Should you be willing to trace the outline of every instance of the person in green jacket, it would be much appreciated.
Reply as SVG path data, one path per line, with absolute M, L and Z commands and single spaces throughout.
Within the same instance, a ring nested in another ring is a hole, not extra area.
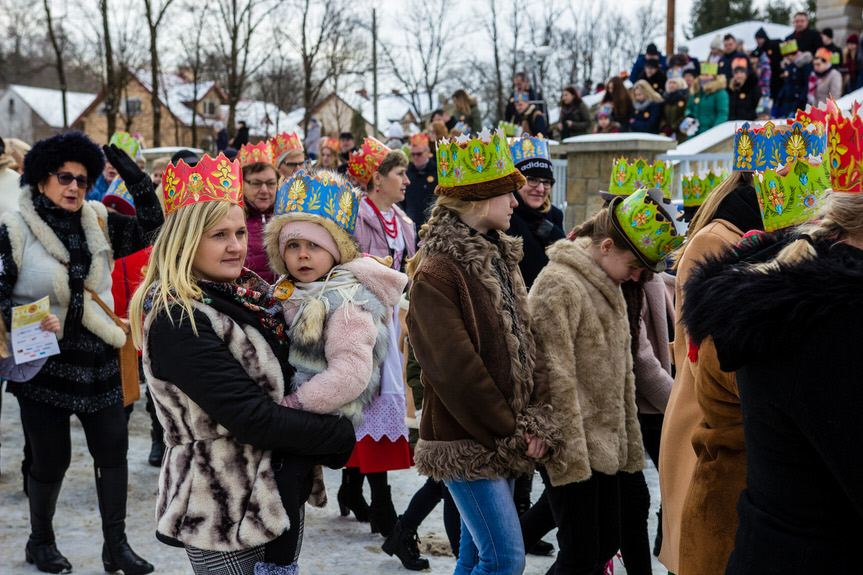
M 685 115 L 698 121 L 698 130 L 692 135 L 698 135 L 728 120 L 729 103 L 725 76 L 717 75 L 717 63 L 702 62 L 701 67 L 701 74 L 693 83 L 690 88 L 690 95 Z
M 574 86 L 570 85 L 563 88 L 559 104 L 560 110 L 560 120 L 556 126 L 556 133 L 561 140 L 565 139 L 569 137 L 589 133 L 592 127 L 592 121 L 590 111 L 588 107 L 583 101 Z
M 458 89 L 452 95 L 452 100 L 455 110 L 455 116 L 459 122 L 466 124 L 469 128 L 471 134 L 476 134 L 480 132 L 482 128 L 481 116 L 478 107 L 476 99 L 472 97 L 463 89 Z

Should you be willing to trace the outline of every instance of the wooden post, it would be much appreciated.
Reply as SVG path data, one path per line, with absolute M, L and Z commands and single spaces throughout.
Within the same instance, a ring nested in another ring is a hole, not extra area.
M 675 0 L 667 0 L 667 12 L 666 35 L 666 57 L 674 54 L 675 46 L 674 36 L 675 34 Z

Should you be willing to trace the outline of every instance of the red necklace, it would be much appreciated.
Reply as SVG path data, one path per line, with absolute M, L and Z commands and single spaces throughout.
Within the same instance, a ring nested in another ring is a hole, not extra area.
M 396 238 L 398 235 L 398 229 L 396 213 L 394 211 L 392 218 L 388 221 L 379 209 L 367 195 L 365 200 L 371 207 L 380 220 L 383 229 L 386 235 L 392 238 Z

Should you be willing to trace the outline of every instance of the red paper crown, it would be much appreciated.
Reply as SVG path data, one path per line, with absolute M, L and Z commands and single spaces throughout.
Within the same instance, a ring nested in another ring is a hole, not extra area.
M 429 146 L 429 136 L 425 133 L 418 133 L 410 136 L 410 146 Z
M 360 149 L 352 153 L 348 162 L 348 173 L 364 186 L 366 186 L 386 156 L 391 150 L 379 141 L 373 138 L 365 138 L 363 143 Z
M 859 112 L 861 104 L 855 101 L 852 105 L 851 116 L 846 118 L 832 97 L 827 99 L 824 108 L 808 106 L 806 111 L 797 110 L 796 120 L 802 123 L 820 122 L 827 126 L 827 146 L 832 190 L 837 192 L 858 193 L 863 192 L 863 133 L 863 119 Z
M 279 164 L 284 158 L 284 156 L 290 153 L 302 153 L 304 149 L 297 134 L 284 132 L 270 139 L 270 143 L 272 147 L 274 156 Z
M 732 60 L 732 70 L 739 68 L 748 68 L 748 59 L 741 57 L 737 57 Z
M 165 169 L 163 176 L 163 188 L 166 216 L 184 206 L 207 201 L 224 201 L 243 206 L 243 199 L 241 169 L 239 162 L 230 160 L 222 153 L 214 159 L 205 154 L 195 166 L 191 167 L 181 160 L 175 165 L 169 164 Z
M 340 145 L 337 139 L 329 137 L 323 137 L 319 142 L 319 151 L 321 151 L 325 148 L 329 148 L 331 150 L 335 153 L 338 153 L 340 150 Z
M 266 163 L 271 165 L 275 165 L 275 161 L 273 153 L 272 147 L 269 141 L 262 141 L 255 145 L 249 144 L 244 144 L 241 148 L 238 154 L 238 159 L 242 167 L 255 163 Z

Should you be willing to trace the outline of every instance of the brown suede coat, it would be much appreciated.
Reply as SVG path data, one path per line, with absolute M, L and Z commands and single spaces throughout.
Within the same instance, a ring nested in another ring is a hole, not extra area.
M 685 295 L 683 289 L 694 267 L 707 256 L 716 255 L 738 242 L 744 233 L 728 221 L 717 219 L 707 225 L 688 241 L 686 251 L 677 268 L 675 308 L 677 321 L 673 346 L 673 353 L 677 372 L 665 415 L 661 437 L 659 470 L 663 515 L 662 521 L 663 539 L 659 559 L 669 571 L 678 575 L 688 575 L 680 570 L 682 522 L 685 500 L 688 494 L 697 459 L 692 443 L 693 430 L 703 421 L 695 390 L 697 367 L 688 360 L 689 340 L 680 318 Z M 709 360 L 710 349 L 699 353 L 699 362 L 717 361 L 715 355 Z
M 439 480 L 455 478 L 465 480 L 516 476 L 533 470 L 534 461 L 526 456 L 525 432 L 544 438 L 551 448 L 542 461 L 551 466 L 561 443 L 558 426 L 554 424 L 547 381 L 534 378 L 535 367 L 543 362 L 537 358 L 526 301 L 526 292 L 518 267 L 522 254 L 521 239 L 500 234 L 497 245 L 470 229 L 452 212 L 438 207 L 438 216 L 431 219 L 429 234 L 424 238 L 421 263 L 413 277 L 408 318 L 409 338 L 422 371 L 421 377 L 424 388 L 423 407 L 415 459 L 418 471 Z M 499 257 L 509 273 L 499 275 L 492 264 Z M 508 278 L 513 296 L 510 301 L 500 284 Z

